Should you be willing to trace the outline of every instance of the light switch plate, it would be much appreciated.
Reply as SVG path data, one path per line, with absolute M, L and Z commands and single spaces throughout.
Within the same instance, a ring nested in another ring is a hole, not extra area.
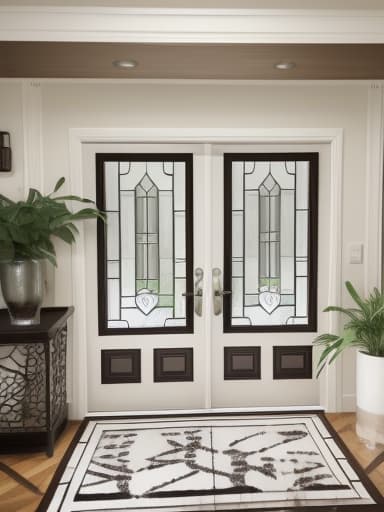
M 363 244 L 361 243 L 354 243 L 349 245 L 349 262 L 352 264 L 359 264 L 363 263 Z

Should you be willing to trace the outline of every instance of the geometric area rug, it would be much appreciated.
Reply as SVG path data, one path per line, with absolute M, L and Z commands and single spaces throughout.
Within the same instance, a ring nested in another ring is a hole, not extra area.
M 383 499 L 358 465 L 321 412 L 291 413 L 191 414 L 121 417 L 86 418 L 52 482 L 50 487 L 38 510 L 51 512 L 100 511 L 146 511 L 179 512 L 231 510 L 284 511 L 384 511 Z

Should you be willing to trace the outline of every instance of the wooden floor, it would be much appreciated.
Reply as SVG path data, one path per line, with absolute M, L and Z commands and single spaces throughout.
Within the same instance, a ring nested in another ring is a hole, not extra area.
M 0 462 L 5 463 L 31 481 L 43 492 L 45 492 L 57 466 L 79 425 L 79 422 L 71 422 L 56 444 L 54 456 L 49 458 L 43 453 L 11 455 L 0 455 Z M 14 481 L 6 475 L 0 472 L 0 512 L 35 512 L 40 498 Z M 329 420 L 361 465 L 365 468 L 383 449 L 369 450 L 360 442 L 355 433 L 355 413 L 333 413 L 327 415 Z M 384 463 L 371 473 L 370 478 L 384 496 Z

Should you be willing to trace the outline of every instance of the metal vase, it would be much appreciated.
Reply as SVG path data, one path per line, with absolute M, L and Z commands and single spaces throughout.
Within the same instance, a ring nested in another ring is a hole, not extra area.
M 26 259 L 0 263 L 0 280 L 3 297 L 10 313 L 11 324 L 21 326 L 35 325 L 40 323 L 40 310 L 43 298 L 44 270 L 44 264 L 43 260 L 38 260 Z

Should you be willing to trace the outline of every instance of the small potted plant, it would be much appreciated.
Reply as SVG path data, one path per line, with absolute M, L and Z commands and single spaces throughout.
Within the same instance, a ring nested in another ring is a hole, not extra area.
M 93 201 L 72 195 L 62 196 L 53 196 L 64 184 L 65 178 L 61 177 L 57 182 L 53 192 L 45 196 L 35 189 L 30 189 L 26 200 L 16 202 L 0 194 L 0 280 L 3 296 L 8 308 L 12 325 L 32 325 L 40 323 L 40 309 L 43 297 L 43 264 L 46 259 L 56 266 L 56 253 L 52 239 L 56 237 L 69 244 L 73 243 L 78 230 L 74 223 L 79 220 L 99 218 L 104 219 L 104 215 L 96 208 L 85 208 L 73 213 L 68 209 L 65 201 L 73 201 L 87 203 L 93 203 Z
M 323 347 L 318 366 L 318 376 L 327 363 L 331 363 L 345 349 L 351 347 L 357 347 L 356 374 L 356 410 L 357 416 L 356 433 L 371 447 L 384 442 L 384 294 L 375 288 L 366 299 L 361 298 L 351 283 L 347 280 L 346 287 L 357 307 L 345 308 L 334 306 L 327 307 L 324 311 L 334 311 L 339 312 L 346 316 L 348 320 L 344 325 L 341 335 L 329 334 L 323 334 L 314 339 L 314 344 Z

